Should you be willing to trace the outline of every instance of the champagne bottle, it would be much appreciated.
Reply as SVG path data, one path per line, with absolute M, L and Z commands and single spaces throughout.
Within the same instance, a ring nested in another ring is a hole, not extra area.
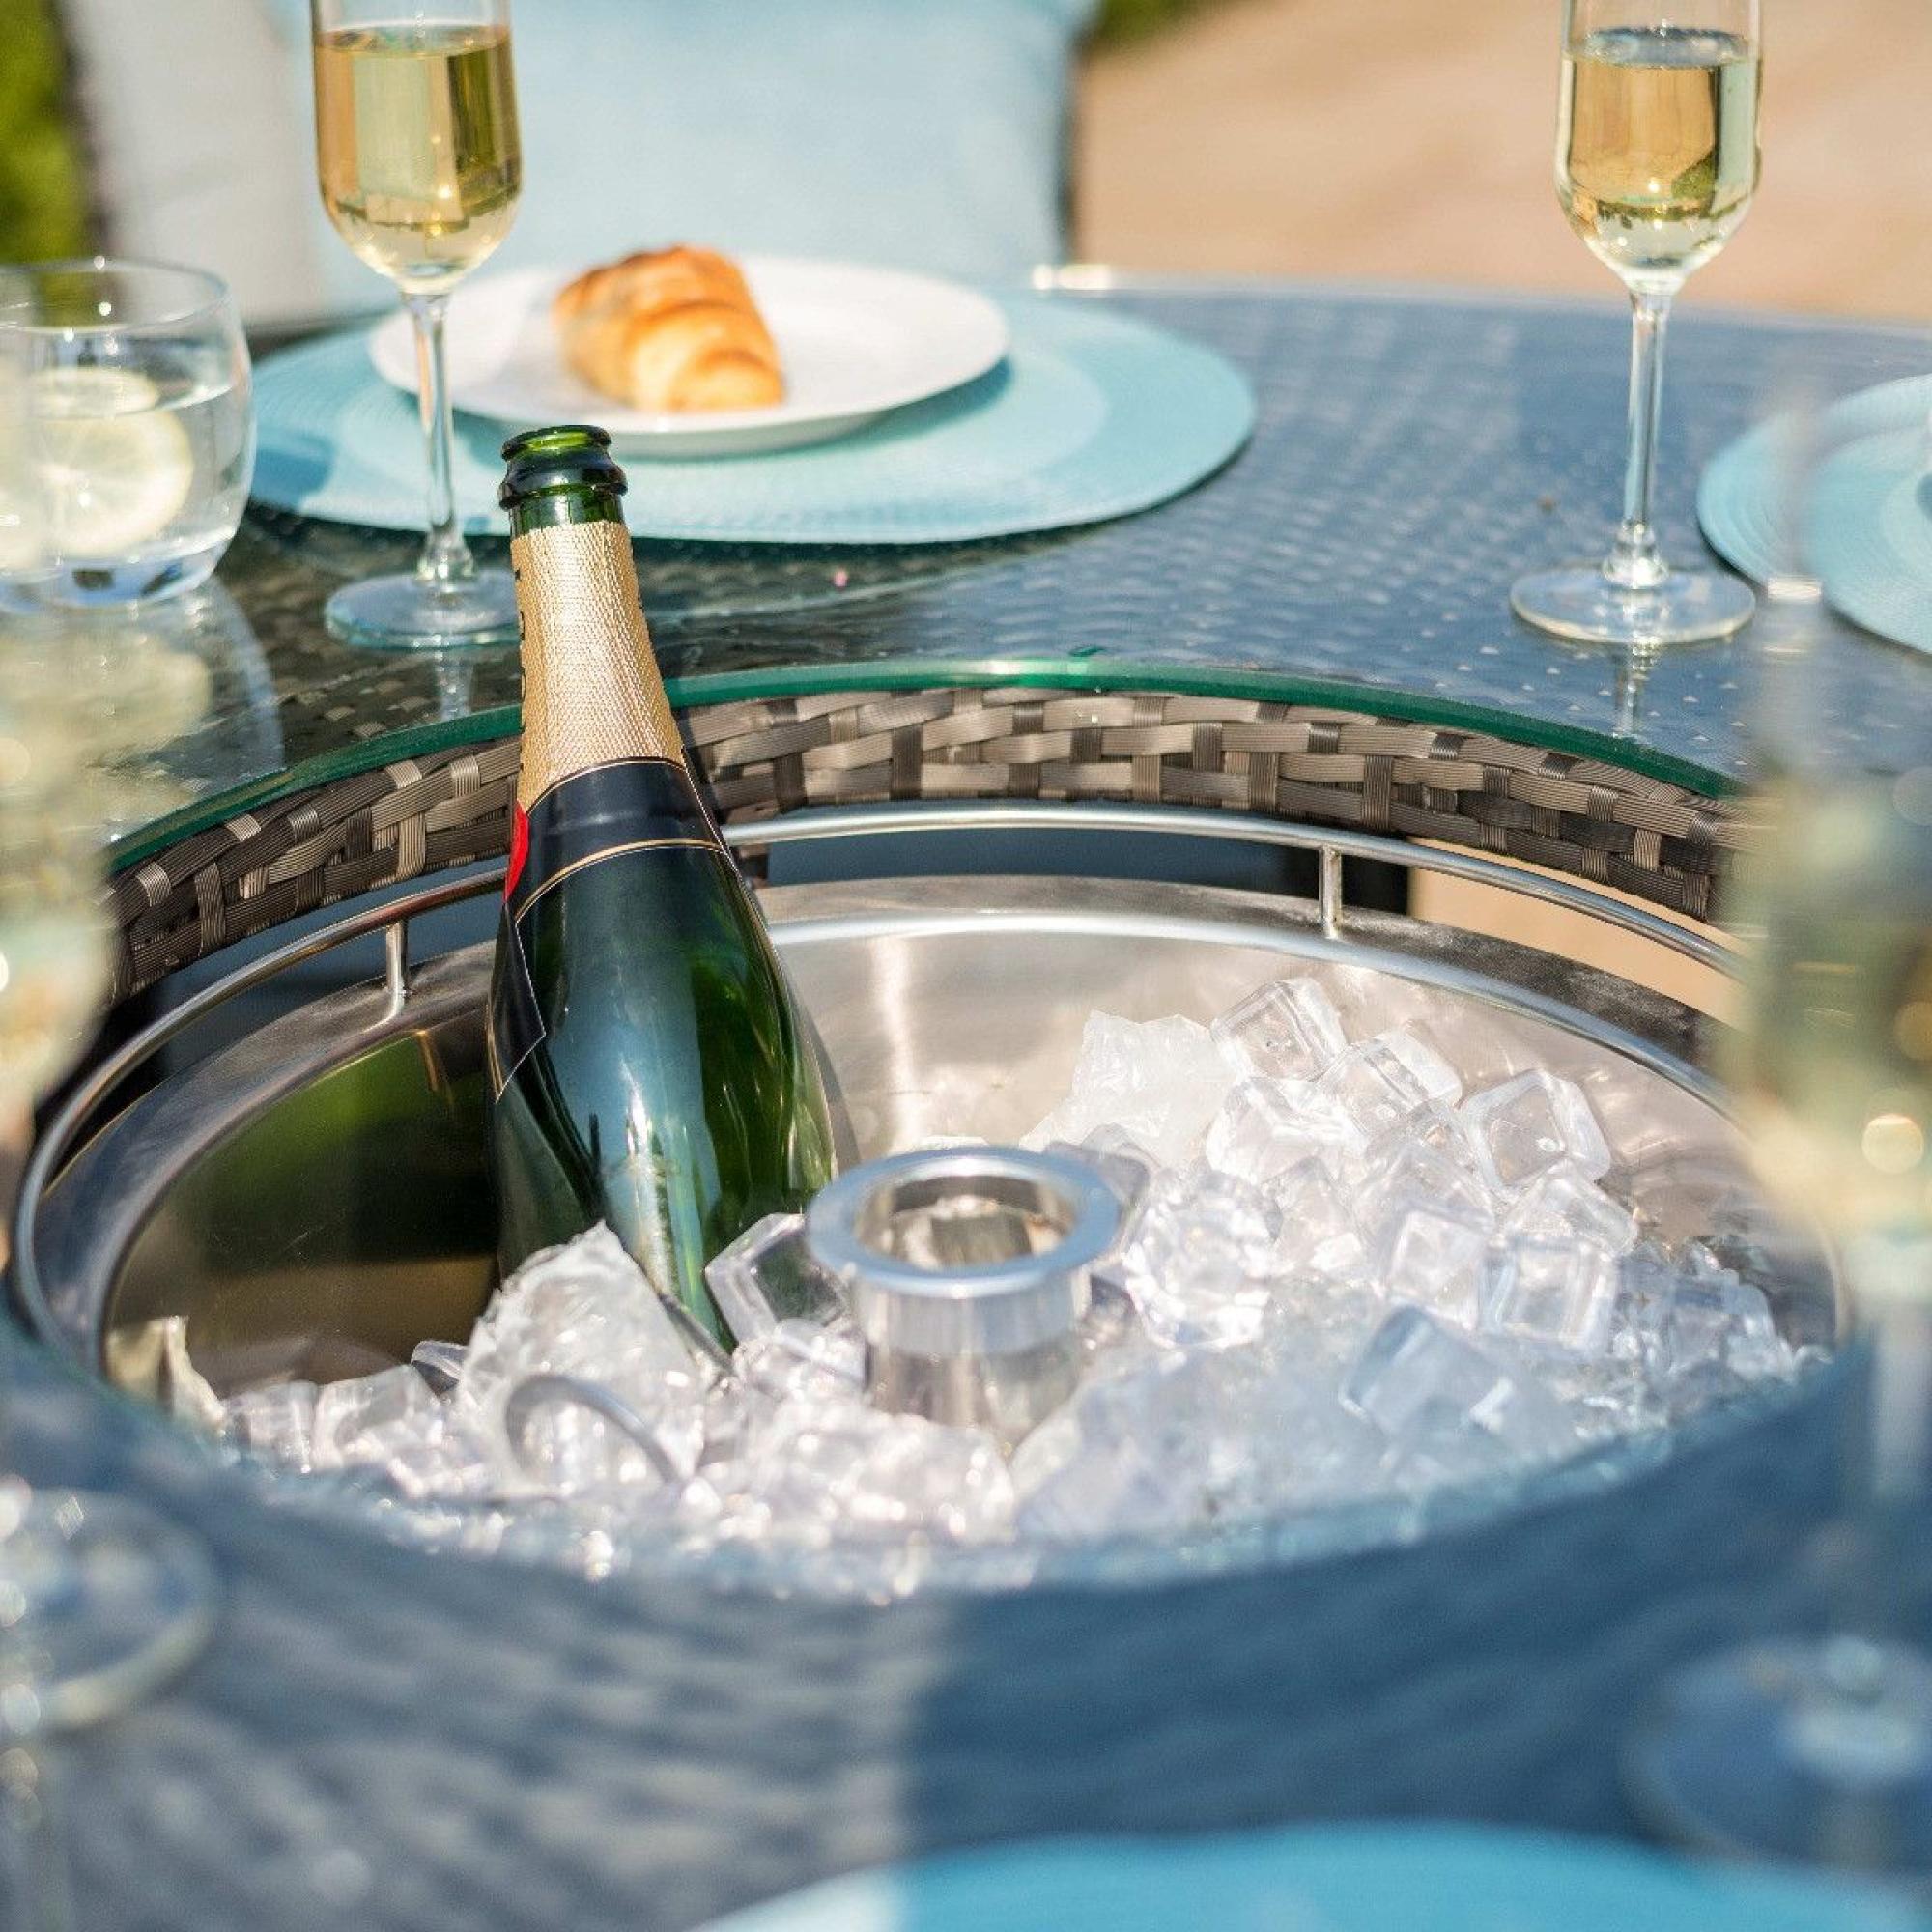
M 693 781 L 651 650 L 619 497 L 628 486 L 601 429 L 566 426 L 527 432 L 507 441 L 500 502 L 509 513 L 522 640 L 524 740 L 489 1015 L 493 1154 L 499 1208 L 499 1258 L 506 1273 L 532 1253 L 606 1220 L 663 1293 L 675 1296 L 721 1340 L 730 1337 L 703 1283 L 704 1263 L 763 1214 L 801 1208 L 834 1172 L 833 1141 L 819 1065 L 758 912 Z

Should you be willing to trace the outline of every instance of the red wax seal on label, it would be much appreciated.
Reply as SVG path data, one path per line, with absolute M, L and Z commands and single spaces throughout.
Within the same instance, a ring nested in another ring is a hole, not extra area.
M 527 858 L 529 842 L 529 829 L 527 816 L 521 804 L 514 804 L 504 895 L 506 899 L 514 894 Z

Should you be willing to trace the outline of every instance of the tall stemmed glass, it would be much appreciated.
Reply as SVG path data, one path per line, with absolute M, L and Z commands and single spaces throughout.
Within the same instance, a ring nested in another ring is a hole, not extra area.
M 1662 556 L 1651 519 L 1665 330 L 1672 301 L 1690 272 L 1716 255 L 1744 217 L 1758 182 L 1759 0 L 1565 0 L 1556 184 L 1565 214 L 1585 243 L 1622 278 L 1630 292 L 1634 321 L 1623 516 L 1609 552 L 1600 564 L 1577 563 L 1529 574 L 1512 586 L 1512 606 L 1524 620 L 1565 638 L 1645 648 L 1726 636 L 1750 618 L 1755 600 L 1743 581 L 1723 574 L 1671 569 Z
M 1764 836 L 1726 914 L 1748 946 L 1746 1013 L 1730 1060 L 1743 1122 L 1767 1189 L 1834 1238 L 1857 1329 L 1870 1347 L 1871 1374 L 1847 1484 L 1847 1523 L 1831 1548 L 1827 1634 L 1750 1642 L 1701 1660 L 1669 1680 L 1634 1738 L 1629 1760 L 1635 1796 L 1654 1823 L 1706 1849 L 1844 1865 L 1923 1886 L 1932 1880 L 1932 1653 L 1901 1632 L 1903 1533 L 1923 1518 L 1932 1420 L 1932 763 L 1890 775 L 1861 770 L 1858 652 L 1822 614 L 1816 584 L 1795 575 L 1773 579 L 1766 619 L 1768 705 L 1759 726 Z
M 460 279 L 494 252 L 511 227 L 521 191 L 522 164 L 512 69 L 508 0 L 311 0 L 319 177 L 325 207 L 351 249 L 399 288 L 416 336 L 420 410 L 428 455 L 427 538 L 414 571 L 367 580 L 336 593 L 325 611 L 330 631 L 349 641 L 391 649 L 503 644 L 517 636 L 513 580 L 506 571 L 479 569 L 462 534 L 452 491 L 452 428 L 443 335 L 449 293 Z
M 133 1498 L 33 1488 L 10 1472 L 0 1438 L 0 1925 L 64 1932 L 72 1922 L 42 1745 L 51 1735 L 91 1725 L 134 1706 L 195 1655 L 211 1633 L 217 1598 L 216 1580 L 201 1543 Z M 72 719 L 72 689 L 59 678 L 60 653 L 41 649 L 67 620 L 56 616 L 30 620 L 0 612 L 0 660 L 7 673 L 0 702 L 0 1218 L 10 1211 L 28 1149 L 32 1105 L 70 1066 L 95 1027 L 107 989 L 109 940 L 100 903 L 98 829 L 88 821 L 89 780 L 61 724 Z M 84 487 L 71 475 L 48 477 L 24 428 L 30 368 L 18 333 L 0 330 L 0 500 L 35 511 L 9 524 L 7 540 L 32 568 L 47 534 L 75 509 L 58 492 Z M 25 1347 L 0 1311 L 0 1437 L 25 1383 Z

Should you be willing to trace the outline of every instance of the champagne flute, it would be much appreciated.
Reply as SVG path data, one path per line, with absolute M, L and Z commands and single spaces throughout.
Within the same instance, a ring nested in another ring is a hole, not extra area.
M 1718 253 L 1746 214 L 1758 181 L 1759 0 L 1564 0 L 1561 99 L 1556 155 L 1557 194 L 1573 229 L 1627 284 L 1633 308 L 1633 341 L 1622 521 L 1605 558 L 1530 573 L 1514 583 L 1510 599 L 1517 615 L 1562 638 L 1645 648 L 1726 636 L 1748 621 L 1755 600 L 1742 580 L 1717 572 L 1674 570 L 1663 561 L 1651 521 L 1664 336 L 1672 300 L 1690 273 Z
M 1820 621 L 1818 584 L 1796 572 L 1770 580 L 1759 753 L 1765 831 L 1757 856 L 1743 869 L 1727 921 L 1747 939 L 1747 1009 L 1729 1057 L 1740 1115 L 1767 1190 L 1834 1239 L 1855 1324 L 1870 1350 L 1871 1373 L 1846 1482 L 1848 1525 L 1832 1540 L 1827 1633 L 1747 1642 L 1698 1661 L 1670 1679 L 1633 1739 L 1628 1764 L 1636 1800 L 1654 1822 L 1703 1849 L 1841 1865 L 1921 1886 L 1932 1880 L 1932 1654 L 1897 1632 L 1899 1531 L 1923 1511 L 1932 1423 L 1932 766 L 1886 776 L 1859 769 L 1856 750 L 1834 755 L 1829 721 L 1857 715 L 1860 689 L 1842 639 Z
M 460 279 L 496 250 L 512 224 L 521 191 L 522 166 L 511 55 L 508 0 L 311 0 L 319 181 L 328 216 L 355 254 L 397 285 L 415 329 L 420 412 L 427 447 L 429 489 L 426 542 L 414 571 L 370 579 L 336 592 L 324 613 L 331 632 L 348 641 L 389 649 L 506 644 L 517 639 L 514 584 L 508 571 L 478 568 L 461 530 L 452 492 L 452 430 L 444 339 L 448 294 Z

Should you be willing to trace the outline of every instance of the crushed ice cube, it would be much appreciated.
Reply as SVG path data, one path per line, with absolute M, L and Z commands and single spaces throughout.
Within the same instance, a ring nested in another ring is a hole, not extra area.
M 1539 1069 L 1514 1078 L 1463 1101 L 1463 1115 L 1471 1127 L 1488 1182 L 1500 1192 L 1513 1193 L 1546 1172 L 1566 1162 L 1590 1180 L 1600 1179 L 1610 1166 L 1610 1151 L 1587 1097 L 1576 1084 Z
M 1207 1028 L 1180 1016 L 1136 1023 L 1100 1011 L 1088 1018 L 1067 1098 L 1027 1136 L 1024 1145 L 1037 1148 L 1058 1138 L 1077 1142 L 1101 1123 L 1116 1125 L 1138 1139 L 1162 1166 L 1180 1166 L 1190 1159 L 1234 1078 L 1234 1070 L 1220 1053 Z
M 565 1246 L 539 1253 L 505 1283 L 472 1331 L 463 1376 L 450 1401 L 463 1425 L 497 1454 L 507 1482 L 527 1480 L 503 1433 L 503 1407 L 512 1389 L 530 1376 L 549 1373 L 578 1376 L 605 1386 L 651 1424 L 680 1468 L 694 1467 L 702 1443 L 702 1401 L 717 1372 L 691 1351 L 652 1286 L 611 1231 L 601 1225 Z M 572 1421 L 561 1413 L 533 1423 L 532 1437 L 551 1428 L 595 1436 L 606 1428 L 594 1415 Z
M 1346 1050 L 1348 1041 L 1333 1003 L 1318 980 L 1303 978 L 1267 982 L 1215 1019 L 1210 1026 L 1211 1037 L 1232 1066 L 1244 1075 L 1267 1079 L 1313 1080 Z
M 1152 1154 L 1131 1135 L 1110 1123 L 1094 1127 L 1080 1143 L 1050 1142 L 1043 1151 L 1081 1162 L 1097 1172 L 1121 1204 L 1124 1216 L 1138 1208 L 1160 1166 Z
M 1530 1236 L 1513 1238 L 1490 1256 L 1483 1288 L 1482 1326 L 1510 1339 L 1582 1356 L 1597 1356 L 1607 1348 L 1620 1282 L 1613 1255 L 1596 1246 L 1563 1239 L 1548 1240 Z
M 464 1345 L 440 1340 L 425 1340 L 416 1344 L 412 1353 L 410 1365 L 421 1376 L 432 1391 L 440 1396 L 448 1394 L 460 1380 L 468 1350 Z
M 1375 1256 L 1376 1276 L 1387 1299 L 1420 1304 L 1465 1327 L 1475 1327 L 1480 1315 L 1482 1283 L 1492 1229 L 1488 1221 L 1458 1202 L 1422 1195 L 1402 1197 L 1390 1203 L 1378 1234 Z
M 306 1471 L 314 1466 L 314 1429 L 319 1390 L 311 1381 L 296 1381 L 244 1391 L 229 1398 L 224 1405 L 224 1435 L 243 1448 Z
M 749 1459 L 736 1466 L 738 1511 L 749 1507 L 767 1534 L 810 1542 L 838 1532 L 864 1537 L 919 1533 L 955 1541 L 980 1541 L 1009 1531 L 1013 1513 L 1012 1480 L 994 1436 L 984 1431 L 945 1426 L 911 1416 L 882 1413 L 850 1399 L 832 1403 L 797 1403 L 781 1410 L 757 1431 Z M 706 1472 L 713 1487 L 732 1488 L 730 1478 L 716 1470 Z
M 1266 1191 L 1280 1217 L 1281 1231 L 1274 1249 L 1275 1267 L 1286 1275 L 1307 1267 L 1330 1277 L 1353 1277 L 1367 1265 L 1366 1246 L 1346 1193 L 1321 1159 L 1309 1155 L 1271 1180 Z
M 317 1397 L 314 1426 L 315 1459 L 318 1466 L 339 1466 L 363 1463 L 384 1463 L 391 1452 L 430 1438 L 440 1422 L 440 1403 L 415 1369 L 404 1365 L 365 1377 L 336 1381 L 322 1388 Z
M 1252 1340 L 1259 1332 L 1268 1299 L 1276 1222 L 1268 1201 L 1240 1179 L 1202 1168 L 1161 1177 L 1151 1188 L 1119 1256 L 1100 1270 L 1105 1278 L 1118 1279 L 1134 1302 L 1150 1334 L 1172 1346 L 1232 1346 Z
M 1628 1251 L 1638 1238 L 1635 1217 L 1577 1169 L 1565 1162 L 1545 1171 L 1527 1184 L 1509 1208 L 1503 1222 L 1504 1234 L 1533 1239 L 1582 1242 L 1615 1256 Z
M 836 1280 L 815 1262 L 806 1242 L 802 1214 L 776 1213 L 761 1218 L 712 1259 L 705 1268 L 705 1282 L 732 1334 L 739 1340 L 772 1332 L 783 1320 L 824 1321 L 840 1311 L 842 1302 Z
M 745 1384 L 777 1399 L 824 1403 L 858 1394 L 864 1379 L 864 1345 L 856 1329 L 843 1318 L 830 1325 L 794 1320 L 781 1321 L 770 1332 L 742 1341 L 733 1358 L 734 1372 Z

